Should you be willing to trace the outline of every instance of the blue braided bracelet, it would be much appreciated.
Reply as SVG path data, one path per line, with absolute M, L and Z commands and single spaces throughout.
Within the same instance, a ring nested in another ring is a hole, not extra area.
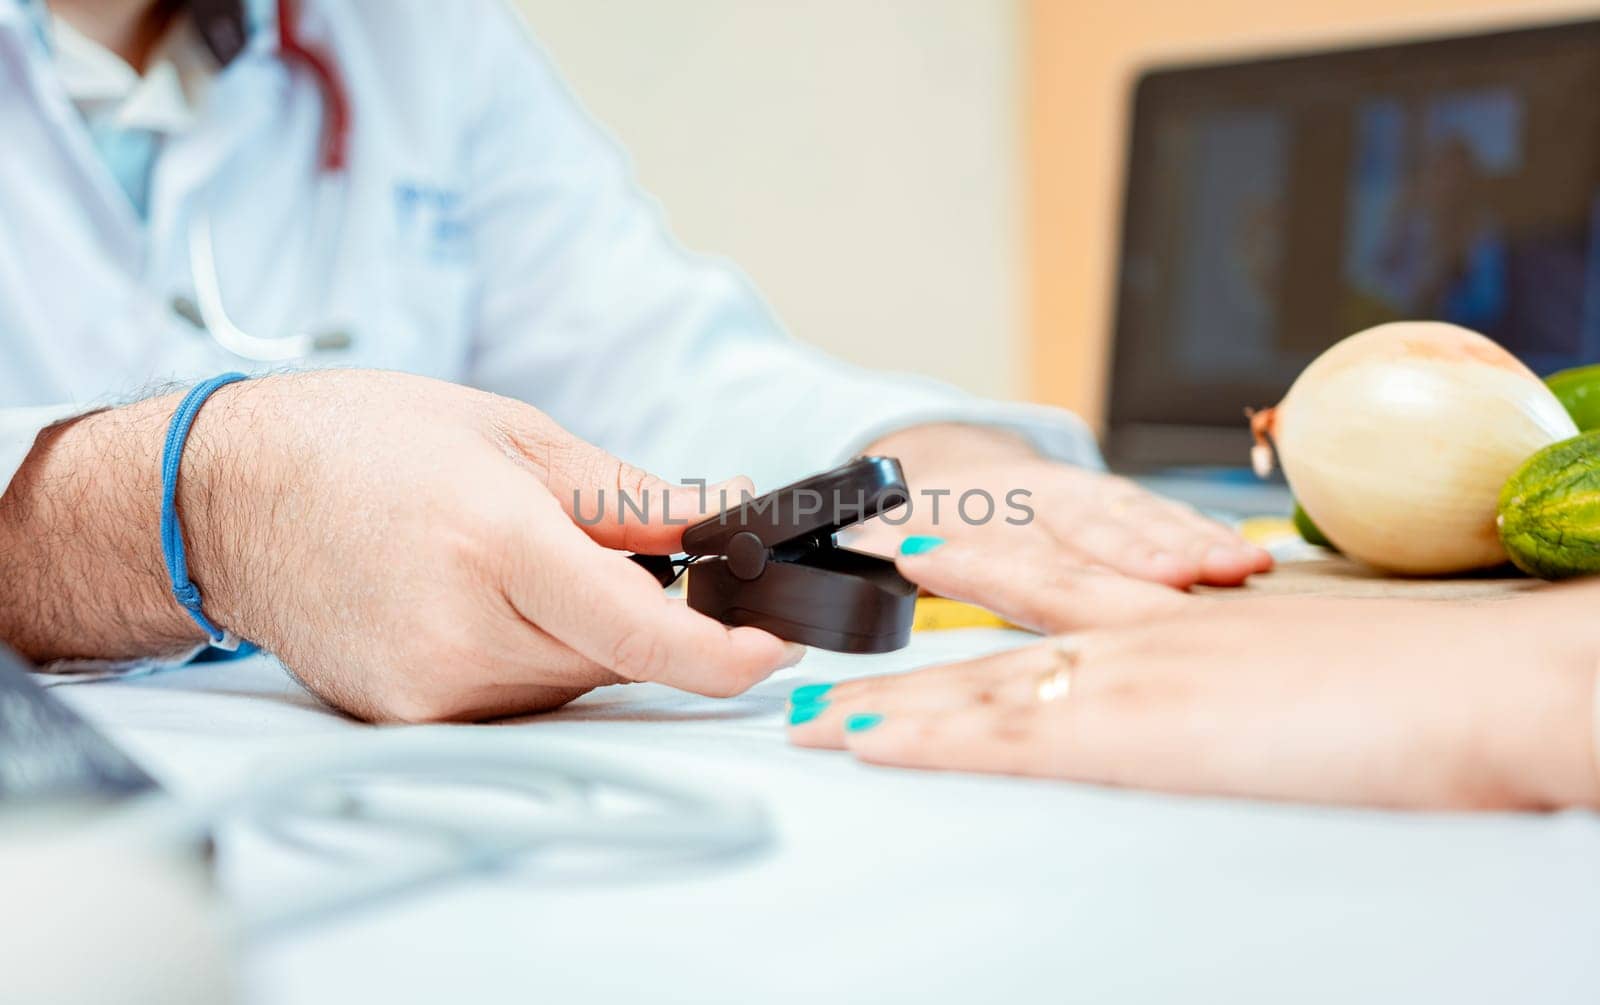
M 182 530 L 178 519 L 175 500 L 178 476 L 183 452 L 192 425 L 198 413 L 209 397 L 222 386 L 247 379 L 247 374 L 232 372 L 211 378 L 195 386 L 183 399 L 172 418 L 167 431 L 162 460 L 162 491 L 161 530 L 163 553 L 174 597 L 207 635 L 212 646 L 229 651 L 238 650 L 241 641 L 237 635 L 219 629 L 203 614 L 200 591 L 189 579 Z

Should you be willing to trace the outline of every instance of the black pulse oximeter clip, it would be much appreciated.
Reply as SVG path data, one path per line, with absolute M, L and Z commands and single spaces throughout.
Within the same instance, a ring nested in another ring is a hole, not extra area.
M 683 544 L 692 566 L 687 589 L 689 606 L 730 626 L 755 626 L 786 640 L 838 652 L 875 653 L 894 651 L 908 645 L 918 589 L 898 574 L 893 562 L 836 546 L 836 532 L 909 502 L 910 496 L 897 459 L 865 456 L 838 468 L 744 502 L 685 530 Z M 659 556 L 632 556 L 667 586 L 677 577 L 676 562 Z

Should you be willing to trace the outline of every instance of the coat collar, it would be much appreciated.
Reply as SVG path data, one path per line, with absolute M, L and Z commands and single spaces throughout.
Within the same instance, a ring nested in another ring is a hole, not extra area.
M 275 0 L 189 0 L 192 14 L 203 38 L 221 63 L 225 64 L 247 47 L 261 51 L 274 52 L 278 49 L 276 5 Z M 29 25 L 43 45 L 49 47 L 50 15 L 43 0 L 0 0 L 0 29 Z

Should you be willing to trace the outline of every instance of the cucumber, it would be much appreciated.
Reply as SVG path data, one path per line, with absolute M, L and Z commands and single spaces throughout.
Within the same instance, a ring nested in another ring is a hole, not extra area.
M 1545 378 L 1545 383 L 1561 402 L 1581 432 L 1600 428 L 1600 363 L 1560 371 Z
M 1600 573 L 1600 430 L 1593 430 L 1542 449 L 1527 460 L 1507 482 L 1500 495 L 1497 521 L 1500 538 L 1512 561 L 1525 572 L 1544 579 L 1558 579 Z
M 1307 543 L 1336 552 L 1340 550 L 1323 534 L 1297 501 L 1294 506 L 1292 521 L 1295 528 L 1301 536 Z

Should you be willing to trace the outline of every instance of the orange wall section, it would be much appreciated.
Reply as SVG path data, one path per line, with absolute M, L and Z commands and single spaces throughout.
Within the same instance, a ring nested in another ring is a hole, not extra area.
M 1241 56 L 1569 19 L 1600 15 L 1600 3 L 1485 0 L 1121 0 L 1115 1 L 1025 0 L 1027 232 L 1030 289 L 1028 355 L 1029 392 L 1034 399 L 1071 408 L 1101 428 L 1112 313 L 1112 289 L 1131 86 L 1141 68 L 1167 60 Z

